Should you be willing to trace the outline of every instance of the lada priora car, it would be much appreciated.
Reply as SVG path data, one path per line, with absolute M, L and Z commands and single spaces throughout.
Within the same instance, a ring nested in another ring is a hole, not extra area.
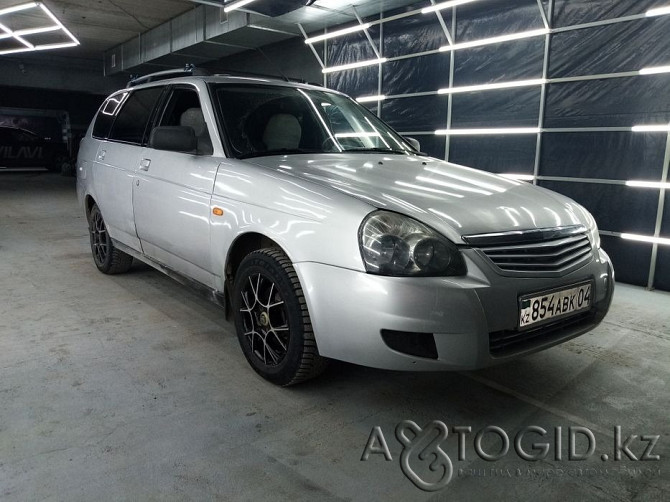
M 260 78 L 176 76 L 162 75 L 117 91 L 104 102 L 81 145 L 78 161 L 78 194 L 87 216 L 94 263 L 106 275 L 128 271 L 135 257 L 179 280 L 204 289 L 232 315 L 243 352 L 253 369 L 266 379 L 287 386 L 319 374 L 330 359 L 395 370 L 458 370 L 479 368 L 541 350 L 588 332 L 602 320 L 611 302 L 615 279 L 611 262 L 601 247 L 595 220 L 582 206 L 563 196 L 529 184 L 428 157 L 417 150 L 415 140 L 404 138 L 348 96 L 321 87 Z

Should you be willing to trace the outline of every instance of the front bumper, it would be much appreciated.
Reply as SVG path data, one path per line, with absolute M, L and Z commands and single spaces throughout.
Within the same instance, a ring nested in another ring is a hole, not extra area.
M 488 263 L 473 250 L 464 251 L 469 274 L 464 277 L 407 278 L 378 276 L 311 262 L 294 263 L 304 291 L 319 350 L 322 356 L 372 367 L 399 370 L 463 370 L 484 367 L 547 348 L 590 331 L 600 323 L 610 306 L 614 287 L 614 273 L 608 255 L 599 249 L 591 261 L 579 269 L 559 278 L 520 278 L 499 276 Z M 521 332 L 517 330 L 519 296 L 578 283 L 592 279 L 594 287 L 594 298 L 591 310 L 538 328 Z M 435 357 L 420 357 L 391 348 L 382 336 L 382 330 L 410 334 L 432 335 L 436 352 Z

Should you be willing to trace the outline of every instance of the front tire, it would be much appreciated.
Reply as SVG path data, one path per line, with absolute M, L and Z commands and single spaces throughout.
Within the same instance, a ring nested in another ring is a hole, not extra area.
M 278 248 L 266 248 L 249 254 L 242 260 L 235 278 L 233 301 L 235 323 L 239 341 L 246 358 L 252 368 L 264 378 L 278 385 L 289 386 L 317 376 L 327 367 L 327 360 L 319 355 L 303 291 L 296 273 L 288 257 Z
M 127 272 L 132 265 L 133 257 L 115 247 L 108 232 L 100 210 L 96 203 L 94 204 L 89 215 L 89 226 L 90 244 L 95 266 L 102 272 L 106 274 L 117 274 Z

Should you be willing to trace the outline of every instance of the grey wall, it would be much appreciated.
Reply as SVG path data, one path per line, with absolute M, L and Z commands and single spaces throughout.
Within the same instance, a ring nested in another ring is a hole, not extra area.
M 228 71 L 233 71 L 266 74 L 271 75 L 279 75 L 282 71 L 287 77 L 301 79 L 311 82 L 322 84 L 323 80 L 321 69 L 313 55 L 302 39 L 292 39 L 268 46 L 262 49 L 267 58 L 256 50 L 246 51 L 203 66 L 214 72 L 224 73 Z
M 102 67 L 102 57 L 100 61 L 81 59 L 39 55 L 39 57 L 31 54 L 24 57 L 14 57 L 4 56 L 0 57 L 0 85 L 4 86 L 48 89 L 83 92 L 93 94 L 108 94 L 117 89 L 124 86 L 127 80 L 127 76 L 123 75 L 108 77 L 103 76 Z

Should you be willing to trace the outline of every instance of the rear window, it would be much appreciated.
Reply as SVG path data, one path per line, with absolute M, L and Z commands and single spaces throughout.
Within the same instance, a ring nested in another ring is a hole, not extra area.
M 108 136 L 116 114 L 120 106 L 129 94 L 127 91 L 110 97 L 106 100 L 96 118 L 93 130 L 93 137 L 101 139 L 106 139 Z
M 111 132 L 109 134 L 109 139 L 131 143 L 140 144 L 144 143 L 146 130 L 153 111 L 160 96 L 163 90 L 163 87 L 154 87 L 146 89 L 138 90 L 132 93 L 125 101 L 112 126 Z

